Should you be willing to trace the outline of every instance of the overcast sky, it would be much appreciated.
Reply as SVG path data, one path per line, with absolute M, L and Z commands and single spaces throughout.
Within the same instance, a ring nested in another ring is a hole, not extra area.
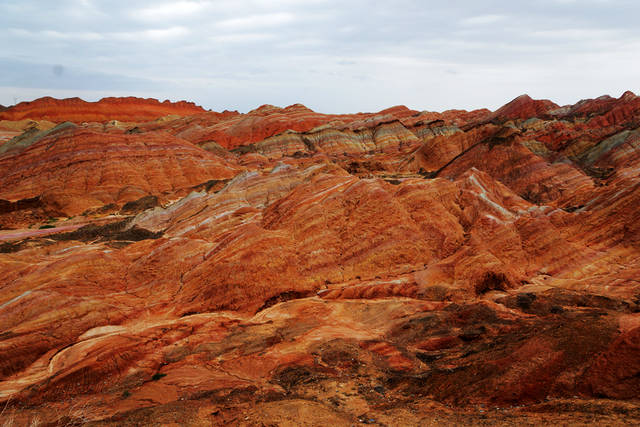
M 118 0 L 1 0 L 0 5 L 0 104 L 7 105 L 47 95 L 95 100 L 105 96 L 131 95 L 173 100 L 188 99 L 213 110 L 234 109 L 247 111 L 265 103 L 284 106 L 299 102 L 315 110 L 328 113 L 375 111 L 401 103 L 413 109 L 439 111 L 451 108 L 496 108 L 523 93 L 565 104 L 604 94 L 619 96 L 626 90 L 640 91 L 640 0 L 537 0 L 533 1 L 475 0 L 430 1 L 426 0 L 214 0 L 210 1 Z

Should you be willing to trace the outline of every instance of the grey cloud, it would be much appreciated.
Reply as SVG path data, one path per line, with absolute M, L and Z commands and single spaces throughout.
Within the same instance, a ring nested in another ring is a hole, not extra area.
M 0 86 L 13 87 L 36 88 L 59 90 L 63 89 L 70 90 L 76 89 L 83 91 L 98 90 L 102 91 L 109 90 L 129 90 L 136 91 L 157 89 L 158 85 L 150 80 L 135 78 L 123 75 L 111 74 L 92 71 L 66 66 L 62 63 L 43 64 L 4 59 L 0 59 L 0 67 L 3 71 L 0 75 Z
M 175 99 L 187 98 L 213 109 L 233 108 L 247 111 L 263 103 L 285 105 L 299 101 L 319 111 L 334 112 L 374 110 L 402 103 L 417 109 L 497 107 L 523 92 L 565 103 L 605 93 L 617 95 L 627 88 L 638 92 L 638 82 L 632 71 L 640 69 L 640 31 L 635 23 L 640 7 L 635 0 L 544 0 L 532 2 L 454 0 L 450 2 L 411 0 L 386 1 L 372 0 L 256 0 L 180 1 L 66 0 L 45 3 L 31 0 L 6 0 L 0 3 L 0 37 L 2 41 L 0 87 L 0 104 L 11 103 L 17 87 L 35 89 L 84 93 L 132 93 Z M 64 73 L 56 76 L 51 67 L 57 64 L 64 67 Z

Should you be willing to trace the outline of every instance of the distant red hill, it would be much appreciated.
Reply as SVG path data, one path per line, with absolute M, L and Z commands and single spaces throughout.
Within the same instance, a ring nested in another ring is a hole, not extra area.
M 78 123 L 85 122 L 103 122 L 113 120 L 136 122 L 149 120 L 168 115 L 177 115 L 182 116 L 200 113 L 206 111 L 193 103 L 184 101 L 174 102 L 167 101 L 161 102 L 152 98 L 147 99 L 134 97 L 108 97 L 96 102 L 88 102 L 79 98 L 57 99 L 50 97 L 44 97 L 28 102 L 22 102 L 1 112 L 0 113 L 0 120 L 20 120 L 24 119 L 41 120 L 49 120 L 54 122 L 69 121 Z

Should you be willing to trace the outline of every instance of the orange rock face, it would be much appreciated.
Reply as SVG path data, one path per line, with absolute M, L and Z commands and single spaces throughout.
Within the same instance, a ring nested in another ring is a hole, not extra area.
M 627 93 L 620 98 L 600 98 L 565 107 L 521 96 L 497 111 L 415 112 L 399 106 L 379 113 L 336 116 L 318 114 L 298 105 L 285 108 L 263 107 L 247 114 L 206 112 L 176 119 L 120 125 L 88 123 L 27 130 L 0 147 L 0 311 L 0 396 L 5 416 L 17 423 L 51 423 L 233 425 L 351 425 L 357 423 L 392 425 L 454 424 L 637 424 L 640 420 L 640 348 L 638 344 L 640 327 L 640 116 L 635 95 Z

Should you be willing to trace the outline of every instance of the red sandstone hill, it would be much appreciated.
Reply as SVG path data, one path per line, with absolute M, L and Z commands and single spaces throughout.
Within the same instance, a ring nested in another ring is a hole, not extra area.
M 488 114 L 489 110 L 478 110 L 469 112 L 462 110 L 452 110 L 441 113 L 429 112 L 420 112 L 409 109 L 405 106 L 397 106 L 374 113 L 363 113 L 334 115 L 315 112 L 300 104 L 296 104 L 283 108 L 268 105 L 264 105 L 246 114 L 230 115 L 222 116 L 218 113 L 210 112 L 160 123 L 147 123 L 141 127 L 146 130 L 163 129 L 199 145 L 213 142 L 228 149 L 232 149 L 262 141 L 270 137 L 276 136 L 288 131 L 308 132 L 317 127 L 328 126 L 332 128 L 353 130 L 377 125 L 381 123 L 396 121 L 413 124 L 441 121 L 449 125 L 460 125 L 483 118 Z
M 111 205 L 121 207 L 126 203 L 148 196 L 170 198 L 197 185 L 212 179 L 228 179 L 237 174 L 240 168 L 184 140 L 162 132 L 152 132 L 140 134 L 106 133 L 65 124 L 44 132 L 37 133 L 19 142 L 14 140 L 5 144 L 6 152 L 0 156 L 0 185 L 3 189 L 1 198 L 14 203 L 24 199 L 38 199 L 44 213 L 50 216 L 74 216 L 91 209 Z M 5 226 L 11 222 L 12 214 L 4 216 Z
M 180 118 L 168 123 L 148 123 L 144 129 L 160 129 L 167 130 L 195 143 L 200 144 L 212 141 L 223 147 L 230 149 L 264 140 L 269 137 L 280 134 L 288 130 L 302 132 L 308 131 L 318 126 L 333 122 L 339 122 L 343 125 L 350 122 L 368 120 L 391 120 L 410 116 L 417 113 L 403 106 L 382 111 L 378 113 L 362 113 L 350 115 L 333 115 L 318 113 L 300 104 L 295 104 L 285 108 L 281 108 L 269 105 L 264 105 L 246 114 L 231 116 L 221 117 L 219 113 L 205 113 L 191 117 Z
M 47 120 L 55 122 L 69 121 L 78 123 L 95 121 L 100 122 L 115 120 L 129 122 L 135 122 L 151 120 L 168 115 L 187 115 L 196 114 L 205 110 L 193 103 L 182 101 L 174 103 L 169 101 L 160 102 L 154 99 L 147 99 L 131 97 L 117 98 L 104 98 L 96 102 L 88 102 L 79 98 L 57 99 L 49 97 L 45 97 L 29 102 L 22 102 L 5 110 L 0 113 L 0 120 L 10 120 L 15 121 L 24 119 L 41 120 Z
M 160 121 L 144 119 L 135 123 L 62 124 L 50 129 L 29 122 L 27 130 L 0 147 L 0 409 L 13 424 L 187 425 L 589 425 L 638 425 L 640 421 L 640 149 L 640 98 L 629 92 L 619 98 L 603 97 L 563 107 L 521 96 L 498 110 L 431 112 L 395 107 L 376 113 L 324 115 L 297 104 L 286 108 L 263 106 L 247 114 L 203 112 Z
M 551 111 L 558 109 L 558 105 L 548 100 L 535 100 L 525 94 L 516 98 L 499 109 L 494 112 L 491 116 L 492 119 L 497 120 L 501 120 L 524 119 L 536 117 L 541 118 L 547 117 Z

